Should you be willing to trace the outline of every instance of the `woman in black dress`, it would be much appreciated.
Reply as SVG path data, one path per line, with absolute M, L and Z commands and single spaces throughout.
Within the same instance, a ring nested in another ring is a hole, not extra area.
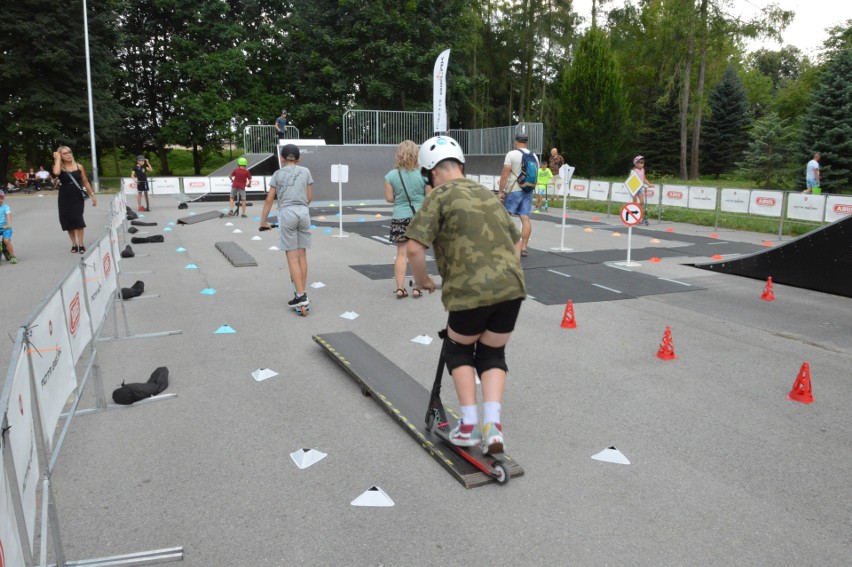
M 59 219 L 62 230 L 67 231 L 72 243 L 71 253 L 85 253 L 84 238 L 84 230 L 86 226 L 83 216 L 84 206 L 83 190 L 88 194 L 92 201 L 92 206 L 97 206 L 97 200 L 86 174 L 84 167 L 75 161 L 71 149 L 66 146 L 62 146 L 54 153 L 53 176 L 58 178 L 60 182 L 58 200 Z

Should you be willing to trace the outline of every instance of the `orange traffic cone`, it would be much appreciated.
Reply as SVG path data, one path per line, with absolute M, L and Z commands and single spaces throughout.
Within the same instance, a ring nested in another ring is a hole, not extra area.
M 772 279 L 771 277 L 768 277 L 763 293 L 761 297 L 762 300 L 770 301 L 774 301 L 775 299 L 773 288 Z
M 575 316 L 574 311 L 572 300 L 569 299 L 567 303 L 561 324 L 561 328 L 576 328 Z
M 806 404 L 811 404 L 814 400 L 812 392 L 811 380 L 810 375 L 809 364 L 806 360 L 803 364 L 791 390 L 787 397 L 791 400 Z
M 663 360 L 672 360 L 677 358 L 674 351 L 670 327 L 667 326 L 664 333 L 657 356 L 659 358 Z

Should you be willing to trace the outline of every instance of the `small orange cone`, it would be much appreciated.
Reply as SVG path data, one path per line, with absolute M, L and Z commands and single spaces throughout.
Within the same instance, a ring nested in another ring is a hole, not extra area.
M 667 326 L 663 336 L 657 356 L 659 358 L 663 360 L 672 360 L 677 358 L 674 351 L 670 327 Z
M 719 254 L 714 254 L 716 255 L 711 256 L 711 259 L 716 260 L 722 260 L 723 258 L 723 256 Z
M 652 257 L 648 260 L 653 263 L 657 263 L 661 262 L 661 259 L 658 257 Z
M 711 238 L 717 239 L 718 238 L 718 234 L 714 233 L 711 233 L 710 235 L 710 239 Z
M 811 404 L 814 400 L 812 392 L 811 380 L 810 375 L 809 364 L 806 360 L 803 364 L 791 390 L 787 397 L 791 400 L 806 404 Z
M 763 293 L 761 297 L 762 300 L 770 301 L 774 301 L 775 299 L 772 282 L 772 278 L 768 277 Z
M 569 299 L 567 303 L 561 324 L 561 328 L 577 328 L 572 300 Z
M 773 243 L 769 241 L 765 241 L 761 244 L 764 246 L 768 247 L 772 247 L 773 245 Z

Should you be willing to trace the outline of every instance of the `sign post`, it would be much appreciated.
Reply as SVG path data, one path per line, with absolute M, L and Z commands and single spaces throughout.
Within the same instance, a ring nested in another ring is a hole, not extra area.
M 567 203 L 568 194 L 570 190 L 570 185 L 575 169 L 575 167 L 565 164 L 559 168 L 560 177 L 562 178 L 563 188 L 564 190 L 561 229 L 561 243 L 559 247 L 551 247 L 551 250 L 564 252 L 574 250 L 564 246 L 564 238 L 566 225 Z
M 629 267 L 636 267 L 641 265 L 637 263 L 631 262 L 632 234 L 632 227 L 642 222 L 643 214 L 641 207 L 634 203 L 628 203 L 623 206 L 620 215 L 621 219 L 624 225 L 628 227 L 628 235 L 627 258 L 625 263 L 619 263 L 617 264 Z
M 331 165 L 331 182 L 338 182 L 339 190 L 338 212 L 339 218 L 339 235 L 333 235 L 334 237 L 343 238 L 349 237 L 349 235 L 343 233 L 343 220 L 342 185 L 344 182 L 348 182 L 348 165 L 339 164 Z

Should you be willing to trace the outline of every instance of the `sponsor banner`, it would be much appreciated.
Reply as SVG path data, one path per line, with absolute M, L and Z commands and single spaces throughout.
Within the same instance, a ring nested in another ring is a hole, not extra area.
M 689 190 L 688 201 L 688 207 L 692 209 L 711 210 L 716 210 L 717 194 L 717 189 L 713 187 L 701 187 L 691 186 Z
M 783 193 L 779 191 L 763 191 L 753 190 L 750 195 L 749 208 L 749 213 L 754 215 L 765 216 L 780 217 L 782 213 L 782 209 Z
M 92 337 L 90 318 L 85 299 L 85 292 L 81 270 L 73 269 L 61 287 L 64 306 L 65 322 L 70 339 L 74 362 L 75 366 Z
M 89 304 L 89 308 L 94 328 L 98 329 L 104 319 L 113 297 L 110 292 L 115 289 L 113 271 L 113 258 L 108 235 L 105 235 L 84 264 L 85 275 L 84 280 Z
M 660 205 L 660 185 L 650 187 L 645 187 L 645 199 L 647 205 Z
M 52 446 L 54 430 L 68 398 L 77 386 L 74 362 L 69 337 L 66 331 L 65 319 L 61 294 L 58 290 L 45 305 L 44 309 L 35 317 L 27 329 L 28 351 L 34 378 L 46 444 L 48 448 Z M 88 258 L 94 260 L 94 254 Z
M 180 194 L 180 178 L 176 177 L 149 177 L 149 189 L 151 193 L 155 195 L 176 194 Z
M 108 306 L 111 304 L 114 293 L 117 288 L 116 274 L 119 272 L 118 267 L 118 258 L 121 255 L 116 252 L 118 244 L 117 235 L 114 231 L 108 231 L 100 243 L 101 257 L 101 264 L 104 272 L 105 284 L 105 288 L 104 292 L 108 297 L 104 300 Z
M 126 215 L 126 209 L 123 208 L 122 199 L 117 196 L 111 201 L 111 221 L 110 226 L 116 231 L 121 228 L 124 218 Z
M 746 189 L 723 188 L 721 191 L 721 199 L 720 208 L 722 212 L 739 213 L 748 213 L 749 198 L 750 190 Z
M 264 176 L 263 179 L 265 190 L 267 192 L 269 191 L 271 184 L 272 176 Z
M 479 183 L 479 177 L 478 175 L 470 174 L 466 174 L 465 177 L 474 181 L 475 182 Z
M 495 186 L 495 176 L 489 175 L 479 175 L 479 183 L 488 189 L 492 191 L 498 191 L 500 188 Z
M 186 194 L 205 194 L 210 192 L 210 180 L 206 177 L 183 177 L 183 192 Z M 229 185 L 228 192 L 230 189 Z M 229 179 L 228 182 L 230 184 Z
M 251 181 L 247 181 L 246 190 L 249 191 L 260 191 L 265 192 L 267 184 L 264 182 L 264 178 L 260 176 L 256 177 L 252 177 Z
M 0 567 L 21 565 L 25 564 L 13 507 L 12 492 L 13 488 L 9 485 L 9 481 L 5 474 L 3 459 L 0 457 Z
M 629 189 L 625 183 L 619 183 L 617 182 L 612 184 L 611 201 L 619 203 L 626 203 L 633 202 L 633 197 L 631 194 Z
M 231 181 L 229 177 L 210 177 L 209 180 L 210 184 L 211 192 L 220 194 L 224 193 L 226 194 L 230 194 L 231 188 Z
M 30 390 L 29 370 L 25 347 L 18 354 L 16 367 L 12 380 L 7 415 L 9 430 L 7 434 L 14 462 L 27 532 L 30 541 L 25 543 L 32 549 L 35 525 L 37 484 L 41 476 L 37 454 Z
M 681 207 L 687 207 L 688 205 L 689 186 L 673 185 L 669 185 L 667 184 L 662 186 L 661 193 L 661 205 Z
M 832 195 L 827 197 L 825 212 L 825 222 L 833 222 L 846 216 L 852 214 L 852 196 L 847 195 L 843 196 L 839 195 Z
M 609 198 L 610 188 L 610 184 L 607 182 L 594 182 L 589 185 L 588 191 L 586 194 L 590 200 L 605 201 Z M 583 196 L 572 191 L 571 195 Z
M 438 56 L 435 62 L 433 72 L 433 132 L 447 132 L 448 128 L 447 110 L 446 103 L 446 78 L 450 53 L 450 49 L 447 49 Z
M 788 193 L 786 217 L 790 219 L 821 222 L 824 216 L 825 202 L 827 196 L 796 193 Z
M 584 198 L 589 195 L 590 187 L 590 181 L 585 179 L 574 179 L 572 178 L 568 184 L 569 186 L 569 197 Z
M 135 181 L 131 178 L 127 177 L 122 177 L 121 182 L 122 194 L 136 194 L 136 185 Z

